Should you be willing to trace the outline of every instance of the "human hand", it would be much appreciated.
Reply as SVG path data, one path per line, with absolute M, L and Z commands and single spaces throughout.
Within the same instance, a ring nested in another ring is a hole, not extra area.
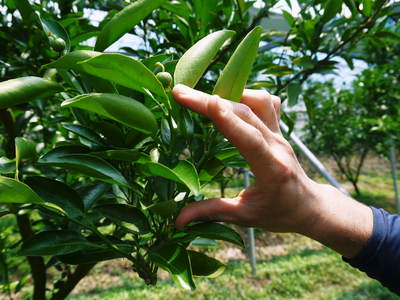
M 315 183 L 308 178 L 298 162 L 296 157 L 290 145 L 281 134 L 279 126 L 280 101 L 278 97 L 270 95 L 265 91 L 257 90 L 245 90 L 241 102 L 237 103 L 222 99 L 215 95 L 209 95 L 182 85 L 178 85 L 173 90 L 174 97 L 181 104 L 211 119 L 219 130 L 235 145 L 247 161 L 256 177 L 255 183 L 241 192 L 238 196 L 232 199 L 224 198 L 210 199 L 194 203 L 185 207 L 175 222 L 178 228 L 196 220 L 214 220 L 223 221 L 245 226 L 259 227 L 272 231 L 294 231 L 302 224 L 309 221 L 313 210 L 314 196 L 312 192 Z
M 318 184 L 308 177 L 300 165 L 290 145 L 281 134 L 279 126 L 280 101 L 278 97 L 270 95 L 266 91 L 245 90 L 240 104 L 233 102 L 189 88 L 183 85 L 176 85 L 172 92 L 175 99 L 182 105 L 211 119 L 219 130 L 235 145 L 249 164 L 256 178 L 255 183 L 245 189 L 235 198 L 219 198 L 209 199 L 190 204 L 183 208 L 176 220 L 176 226 L 180 228 L 193 221 L 222 221 L 250 227 L 257 227 L 276 232 L 297 232 L 317 240 L 347 257 L 351 257 L 358 253 L 372 234 L 373 218 L 370 208 L 346 196 L 331 186 Z

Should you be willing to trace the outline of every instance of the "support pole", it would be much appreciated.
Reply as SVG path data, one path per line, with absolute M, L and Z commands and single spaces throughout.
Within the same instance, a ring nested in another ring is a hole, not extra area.
M 397 172 L 396 163 L 395 150 L 394 146 L 391 146 L 389 152 L 390 161 L 392 178 L 393 180 L 393 186 L 395 194 L 395 200 L 397 213 L 400 213 L 400 200 L 398 187 L 397 182 L 398 178 L 397 177 Z
M 255 278 L 256 275 L 256 258 L 255 239 L 254 228 L 247 228 L 248 242 L 248 254 L 250 262 L 252 273 L 252 274 Z M 249 170 L 244 170 L 244 187 L 246 188 L 250 186 L 250 174 Z
M 348 196 L 350 195 L 329 172 L 322 164 L 318 159 L 294 133 L 293 132 L 289 135 L 291 140 L 299 149 L 316 169 L 330 184 L 338 189 L 343 193 Z M 280 127 L 283 132 L 287 134 L 289 130 L 287 125 L 282 121 L 280 121 Z

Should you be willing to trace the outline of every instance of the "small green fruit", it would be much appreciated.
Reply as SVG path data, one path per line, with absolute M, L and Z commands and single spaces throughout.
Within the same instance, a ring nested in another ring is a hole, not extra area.
M 166 72 L 160 72 L 156 74 L 157 79 L 161 82 L 164 88 L 169 88 L 172 82 L 172 77 L 170 73 Z
M 54 39 L 48 39 L 50 40 L 50 44 L 53 50 L 58 51 L 56 52 L 61 52 L 66 48 L 66 44 L 64 40 L 61 38 L 58 38 Z

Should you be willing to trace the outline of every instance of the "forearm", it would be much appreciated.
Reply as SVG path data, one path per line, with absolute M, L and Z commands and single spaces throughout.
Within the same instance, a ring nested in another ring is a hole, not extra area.
M 373 228 L 373 215 L 371 209 L 367 206 L 356 201 L 348 197 L 333 187 L 327 185 L 313 184 L 312 191 L 312 196 L 314 199 L 313 215 L 308 219 L 298 232 L 318 241 L 341 254 L 347 258 L 351 258 L 358 254 L 367 243 L 372 234 Z

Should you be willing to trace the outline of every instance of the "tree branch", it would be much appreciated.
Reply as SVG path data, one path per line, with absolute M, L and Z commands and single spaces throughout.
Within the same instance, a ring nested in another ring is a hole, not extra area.
M 15 157 L 15 138 L 16 134 L 14 116 L 13 118 L 12 111 L 9 109 L 0 109 L 0 122 L 3 123 L 6 134 L 6 150 L 5 148 L 7 158 L 11 159 Z
M 34 290 L 32 300 L 46 300 L 45 294 L 46 290 L 46 268 L 44 263 L 44 259 L 42 257 L 38 257 L 28 256 L 27 259 L 30 266 L 33 280 Z M 33 234 L 31 225 L 29 217 L 26 213 L 22 215 L 18 215 L 16 216 L 19 229 L 23 241 L 24 241 L 30 238 Z
M 83 264 L 77 266 L 72 274 L 68 276 L 67 280 L 63 283 L 59 290 L 51 297 L 51 300 L 61 300 L 65 299 L 80 281 L 80 280 L 86 276 L 95 265 L 96 264 Z

